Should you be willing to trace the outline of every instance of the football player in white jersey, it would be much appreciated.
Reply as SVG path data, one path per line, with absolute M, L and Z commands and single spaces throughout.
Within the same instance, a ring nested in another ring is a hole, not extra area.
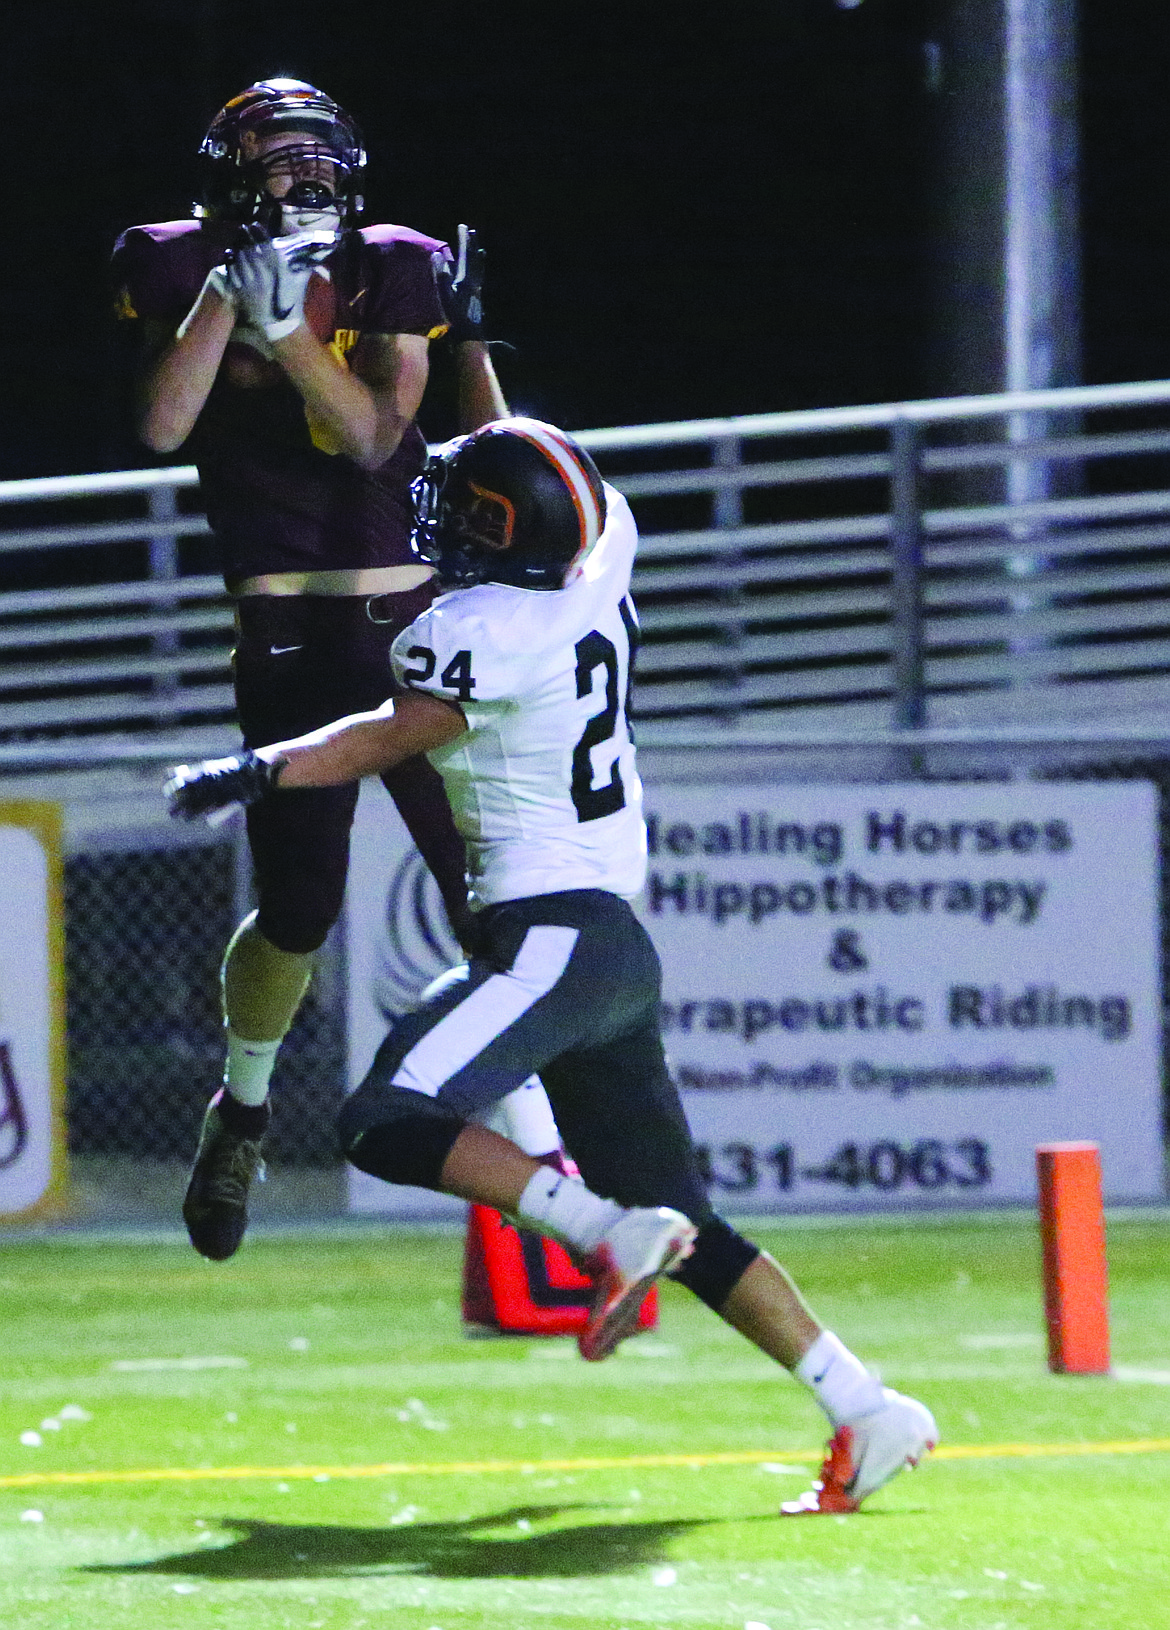
M 571 437 L 535 420 L 511 418 L 494 422 L 438 451 L 415 486 L 415 546 L 447 590 L 394 641 L 393 664 L 408 693 L 376 710 L 255 752 L 175 770 L 167 789 L 173 813 L 189 816 L 297 787 L 333 785 L 374 773 L 423 751 L 441 773 L 468 854 L 471 894 L 478 911 L 475 955 L 431 986 L 416 1011 L 394 1024 L 365 1080 L 343 1107 L 338 1126 L 350 1162 L 385 1181 L 429 1187 L 488 1205 L 566 1244 L 595 1280 L 595 1300 L 579 1345 L 585 1359 L 603 1359 L 635 1326 L 644 1290 L 661 1273 L 677 1279 L 810 1388 L 832 1425 L 829 1449 L 818 1483 L 786 1512 L 846 1512 L 935 1445 L 938 1430 L 927 1407 L 886 1387 L 812 1314 L 783 1269 L 712 1211 L 659 1035 L 660 964 L 628 901 L 641 889 L 646 859 L 640 788 L 626 712 L 636 621 L 628 590 L 637 534 L 629 508 Z M 482 1122 L 490 1108 L 535 1073 L 541 1077 L 580 1180 L 542 1164 Z

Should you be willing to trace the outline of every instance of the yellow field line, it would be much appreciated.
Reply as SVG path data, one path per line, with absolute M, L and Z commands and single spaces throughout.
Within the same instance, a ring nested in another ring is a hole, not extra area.
M 490 1460 L 459 1462 L 390 1462 L 365 1465 L 321 1465 L 170 1468 L 43 1472 L 0 1477 L 0 1489 L 38 1486 L 225 1480 L 321 1480 L 364 1479 L 394 1476 L 431 1476 L 584 1471 L 756 1464 L 772 1461 L 818 1463 L 824 1450 L 767 1450 L 528 1460 Z M 1043 1444 L 1022 1443 L 942 1446 L 935 1453 L 935 1459 L 985 1459 L 1170 1453 L 1170 1438 Z

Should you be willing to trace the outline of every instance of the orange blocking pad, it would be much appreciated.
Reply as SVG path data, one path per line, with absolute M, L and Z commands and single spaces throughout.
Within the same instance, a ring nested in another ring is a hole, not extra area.
M 463 1268 L 463 1322 L 486 1326 L 507 1334 L 548 1335 L 574 1335 L 585 1328 L 592 1299 L 592 1281 L 578 1271 L 562 1246 L 532 1231 L 518 1229 L 491 1208 L 473 1203 L 469 1209 Z M 657 1295 L 653 1286 L 641 1306 L 639 1329 L 657 1327 Z
M 1036 1147 L 1049 1363 L 1049 1369 L 1057 1373 L 1106 1374 L 1110 1368 L 1107 1266 L 1099 1149 L 1094 1143 L 1058 1143 Z

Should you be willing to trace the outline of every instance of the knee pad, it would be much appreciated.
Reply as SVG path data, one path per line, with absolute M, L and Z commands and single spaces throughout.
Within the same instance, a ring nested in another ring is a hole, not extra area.
M 692 1253 L 669 1277 L 682 1284 L 716 1312 L 720 1310 L 743 1274 L 760 1253 L 760 1248 L 745 1238 L 718 1216 L 713 1215 L 701 1224 Z
M 338 1117 L 338 1131 L 347 1160 L 359 1169 L 388 1182 L 439 1190 L 442 1167 L 465 1122 L 417 1091 L 368 1081 L 347 1099 Z
M 302 912 L 290 912 L 282 909 L 278 912 L 260 913 L 257 919 L 258 926 L 266 939 L 278 949 L 291 954 L 312 954 L 324 944 L 333 922 L 325 920 L 325 914 L 309 916 Z
M 303 876 L 278 889 L 264 886 L 263 876 L 258 879 L 260 901 L 257 913 L 257 926 L 266 939 L 282 951 L 299 954 L 313 953 L 323 945 L 340 912 L 344 897 L 344 872 L 336 878 L 320 878 L 307 871 Z

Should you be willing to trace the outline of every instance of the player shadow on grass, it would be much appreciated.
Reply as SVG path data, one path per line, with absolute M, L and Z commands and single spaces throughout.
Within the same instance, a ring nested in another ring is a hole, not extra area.
M 666 1560 L 665 1547 L 670 1540 L 726 1519 L 712 1518 L 573 1524 L 573 1514 L 614 1507 L 582 1504 L 521 1506 L 470 1518 L 378 1528 L 289 1524 L 224 1517 L 221 1526 L 240 1535 L 228 1545 L 195 1549 L 140 1563 L 86 1565 L 78 1571 L 94 1574 L 154 1574 L 193 1576 L 211 1580 L 338 1576 L 382 1570 L 439 1578 L 545 1578 L 605 1575 Z M 571 1520 L 540 1533 L 518 1528 L 519 1523 L 551 1523 L 559 1518 Z

